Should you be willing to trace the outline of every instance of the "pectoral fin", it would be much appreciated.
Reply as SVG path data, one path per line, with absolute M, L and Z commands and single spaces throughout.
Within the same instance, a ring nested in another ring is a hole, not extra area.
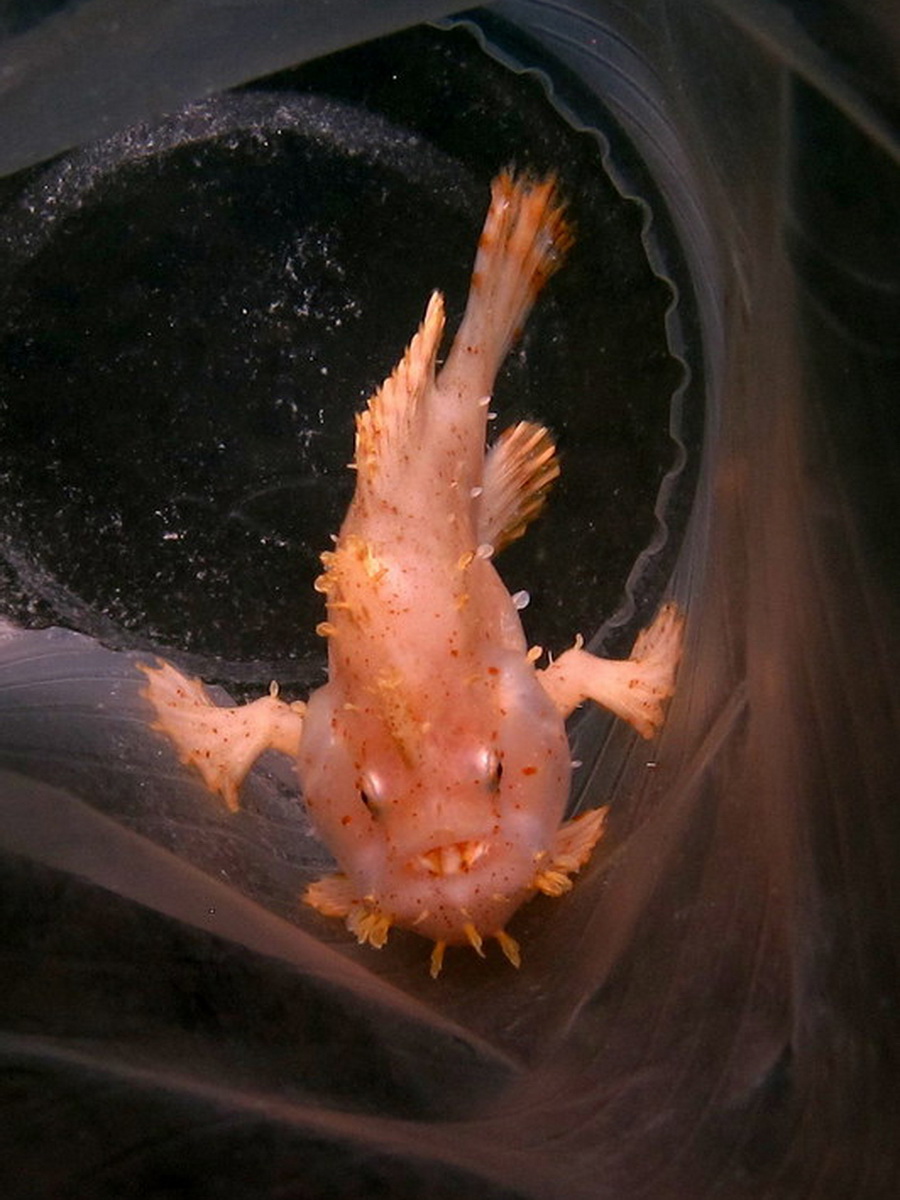
M 220 796 L 232 812 L 238 809 L 238 791 L 251 765 L 264 750 L 272 748 L 296 757 L 302 732 L 304 704 L 286 704 L 277 698 L 277 689 L 274 685 L 269 695 L 243 706 L 223 707 L 215 705 L 198 679 L 189 679 L 167 662 L 159 668 L 139 665 L 149 681 L 142 693 L 152 704 L 157 718 L 152 727 L 169 737 L 182 762 L 195 766 L 210 790 Z
M 558 830 L 548 857 L 536 875 L 534 885 L 540 891 L 549 896 L 560 896 L 572 888 L 572 882 L 570 876 L 577 873 L 586 863 L 603 834 L 608 809 L 605 807 L 591 810 L 563 824 Z
M 638 636 L 629 659 L 625 661 L 602 659 L 582 649 L 580 639 L 573 648 L 563 653 L 549 667 L 538 673 L 538 679 L 565 718 L 584 700 L 591 699 L 630 723 L 645 739 L 654 736 L 664 723 L 666 702 L 673 693 L 682 644 L 683 619 L 674 604 L 667 604 L 660 611 L 652 624 Z

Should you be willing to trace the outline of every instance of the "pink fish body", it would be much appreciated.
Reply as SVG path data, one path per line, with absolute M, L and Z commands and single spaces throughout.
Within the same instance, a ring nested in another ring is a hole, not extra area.
M 492 184 L 492 201 L 479 244 L 465 315 L 442 370 L 435 370 L 444 324 L 443 298 L 436 292 L 403 359 L 357 419 L 354 498 L 316 586 L 326 599 L 327 617 L 317 630 L 328 640 L 328 681 L 303 704 L 286 705 L 274 694 L 240 708 L 215 708 L 198 683 L 168 667 L 146 669 L 158 725 L 233 808 L 240 783 L 255 755 L 271 745 L 295 756 L 305 804 L 340 870 L 311 885 L 304 898 L 323 914 L 342 918 L 360 941 L 381 947 L 394 924 L 433 939 L 432 974 L 439 973 L 446 944 L 469 943 L 481 955 L 484 938 L 493 937 L 516 966 L 520 952 L 505 924 L 537 889 L 555 896 L 565 891 L 601 836 L 605 809 L 563 823 L 572 774 L 564 718 L 587 697 L 610 707 L 648 737 L 660 726 L 680 654 L 681 620 L 672 605 L 663 608 L 626 663 L 597 659 L 576 645 L 541 672 L 528 649 L 516 606 L 493 566 L 494 553 L 520 534 L 539 511 L 559 467 L 548 432 L 528 422 L 512 427 L 485 453 L 489 399 L 496 373 L 545 280 L 560 265 L 572 239 L 551 179 L 514 178 L 504 172 Z

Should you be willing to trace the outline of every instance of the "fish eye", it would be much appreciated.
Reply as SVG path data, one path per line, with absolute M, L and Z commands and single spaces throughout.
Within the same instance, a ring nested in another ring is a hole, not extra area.
M 358 785 L 359 798 L 373 816 L 377 816 L 379 808 L 385 801 L 381 779 L 367 771 L 362 777 Z
M 493 751 L 488 750 L 484 752 L 483 768 L 486 785 L 489 792 L 496 793 L 499 789 L 503 773 L 503 762 L 499 755 Z

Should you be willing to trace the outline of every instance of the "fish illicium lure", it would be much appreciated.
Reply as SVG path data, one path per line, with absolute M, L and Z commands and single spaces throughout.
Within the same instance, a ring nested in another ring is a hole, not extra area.
M 327 617 L 316 629 L 328 643 L 328 681 L 304 702 L 285 703 L 273 684 L 270 694 L 244 706 L 216 707 L 198 680 L 188 679 L 169 664 L 144 668 L 156 726 L 233 811 L 241 783 L 257 755 L 272 747 L 293 757 L 311 820 L 340 868 L 309 886 L 303 899 L 322 914 L 343 920 L 359 941 L 380 949 L 394 925 L 432 939 L 431 974 L 439 975 L 447 945 L 469 945 L 483 957 L 485 939 L 495 939 L 506 958 L 518 967 L 521 949 L 505 927 L 518 908 L 537 892 L 559 897 L 589 858 L 604 829 L 605 808 L 563 821 L 572 771 L 564 719 L 585 699 L 604 705 L 648 738 L 660 728 L 680 657 L 683 618 L 669 603 L 638 638 L 628 661 L 601 660 L 576 644 L 540 670 L 541 648 L 527 646 L 516 605 L 494 568 L 493 557 L 537 516 L 560 467 L 549 431 L 529 421 L 513 425 L 485 452 L 489 399 L 497 372 L 547 278 L 560 266 L 573 239 L 553 179 L 503 173 L 493 181 L 490 206 L 479 243 L 464 317 L 442 369 L 435 369 L 445 321 L 443 296 L 436 292 L 401 362 L 356 418 L 355 495 L 314 588 L 324 596 Z

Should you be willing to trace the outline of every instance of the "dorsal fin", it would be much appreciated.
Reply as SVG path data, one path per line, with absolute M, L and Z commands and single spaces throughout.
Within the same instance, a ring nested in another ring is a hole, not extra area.
M 560 472 L 555 445 L 547 429 L 542 425 L 523 421 L 505 430 L 486 455 L 478 515 L 478 540 L 493 546 L 498 551 L 522 535 L 530 522 L 539 514 L 545 502 L 549 488 Z
M 401 467 L 416 449 L 415 427 L 425 394 L 434 381 L 436 356 L 445 324 L 443 295 L 436 291 L 430 298 L 424 319 L 397 366 L 369 401 L 366 409 L 357 415 L 355 465 L 362 483 L 372 483 L 381 471 Z

